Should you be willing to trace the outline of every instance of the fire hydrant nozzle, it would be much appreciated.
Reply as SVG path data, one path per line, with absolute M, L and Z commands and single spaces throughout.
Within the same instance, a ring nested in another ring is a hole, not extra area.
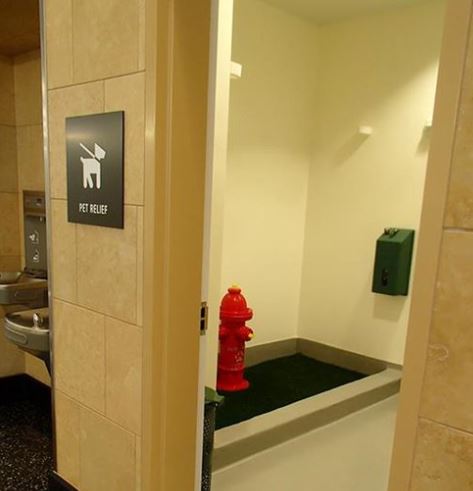
M 217 389 L 220 391 L 230 392 L 244 390 L 249 387 L 249 382 L 244 379 L 244 365 L 245 343 L 253 338 L 254 334 L 251 328 L 245 325 L 246 321 L 252 319 L 253 315 L 252 311 L 247 305 L 246 300 L 242 294 L 240 287 L 234 285 L 229 288 L 227 293 L 222 300 L 220 308 L 220 322 L 219 334 L 220 346 L 218 364 Z

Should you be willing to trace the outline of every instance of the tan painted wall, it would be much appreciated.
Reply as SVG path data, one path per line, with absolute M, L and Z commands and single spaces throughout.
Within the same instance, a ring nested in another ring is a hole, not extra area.
M 442 51 L 431 151 L 428 167 L 416 276 L 406 350 L 406 363 L 397 424 L 389 491 L 472 491 L 473 431 L 471 385 L 472 362 L 471 357 L 472 334 L 471 329 L 473 224 L 470 213 L 473 191 L 471 176 L 472 155 L 471 132 L 473 117 L 471 102 L 471 89 L 473 81 L 473 34 L 471 30 L 472 5 L 470 0 L 449 1 L 445 36 Z
M 312 23 L 261 1 L 240 0 L 235 2 L 232 59 L 243 65 L 243 78 L 231 82 L 230 96 L 228 146 L 221 286 L 221 297 L 232 284 L 240 284 L 255 314 L 252 324 L 256 334 L 252 345 L 295 337 L 298 323 L 307 190 L 314 124 L 318 111 L 314 112 L 317 70 L 317 27 Z M 261 37 L 262 25 L 265 32 Z
M 54 387 L 57 440 L 57 462 L 59 475 L 81 490 L 141 490 L 141 450 L 143 301 L 142 296 L 143 261 L 145 66 L 144 55 L 144 0 L 47 0 L 46 4 L 46 38 L 47 46 L 51 218 L 52 278 L 54 350 Z M 65 140 L 65 117 L 105 112 L 125 110 L 125 225 L 123 230 L 67 223 Z
M 376 240 L 386 227 L 412 228 L 418 232 L 431 131 L 425 128 L 426 121 L 432 119 L 444 14 L 444 1 L 435 0 L 358 17 L 354 19 L 321 26 L 319 30 L 319 71 L 317 93 L 313 156 L 310 172 L 298 335 L 325 344 L 398 364 L 403 364 L 404 350 L 411 297 L 394 297 L 372 294 L 371 287 Z M 373 134 L 367 138 L 357 133 L 360 124 L 373 127 Z
M 210 52 L 209 115 L 209 147 L 207 153 L 206 183 L 205 198 L 206 213 L 204 229 L 203 282 L 203 300 L 208 300 L 208 334 L 200 340 L 205 348 L 201 350 L 200 361 L 205 367 L 205 384 L 210 387 L 216 387 L 216 379 L 218 348 L 219 305 L 222 297 L 222 255 L 223 249 L 226 189 L 225 185 L 227 169 L 228 134 L 230 90 L 231 84 L 230 65 L 232 46 L 234 1 L 220 2 L 218 11 L 214 15 L 212 22 L 212 37 L 216 40 Z
M 224 221 L 212 230 L 217 236 L 223 228 L 222 263 L 220 296 L 232 282 L 241 284 L 256 315 L 252 325 L 257 333 L 252 345 L 298 336 L 402 365 L 411 297 L 390 297 L 372 294 L 371 287 L 375 243 L 383 228 L 392 225 L 418 230 L 430 135 L 424 124 L 432 118 L 445 2 L 437 0 L 395 8 L 321 26 L 263 2 L 242 0 L 235 3 L 232 59 L 243 64 L 243 78 L 232 81 L 224 201 L 215 205 L 224 209 Z M 214 344 L 218 323 L 215 319 L 218 306 L 214 299 L 209 335 L 207 384 L 214 383 L 217 348 Z M 374 133 L 368 140 L 357 134 L 359 125 L 372 125 Z M 216 184 L 213 192 L 220 193 L 221 182 Z M 260 27 L 265 24 L 265 35 L 261 37 Z

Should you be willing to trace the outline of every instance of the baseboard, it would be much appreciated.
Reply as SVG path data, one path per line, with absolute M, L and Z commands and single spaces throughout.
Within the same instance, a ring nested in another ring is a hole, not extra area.
M 368 375 L 378 373 L 389 367 L 398 368 L 384 361 L 324 344 L 302 338 L 298 338 L 297 343 L 297 351 L 307 356 L 323 362 L 327 363 Z
M 30 376 L 26 374 L 19 374 L 0 378 L 0 403 L 11 403 L 17 401 L 29 399 L 41 404 L 51 405 L 51 391 L 50 387 Z
M 76 491 L 78 490 L 62 478 L 55 472 L 52 472 L 50 476 L 49 485 L 49 491 Z
M 288 339 L 272 342 L 254 346 L 247 346 L 245 353 L 245 365 L 249 367 L 267 361 L 286 356 L 289 356 L 297 353 L 297 337 Z
M 338 348 L 302 338 L 291 338 L 254 346 L 247 346 L 245 353 L 245 364 L 249 367 L 267 361 L 286 356 L 290 356 L 299 353 L 322 362 L 327 363 L 368 375 L 376 374 L 388 368 L 400 369 L 401 367 L 384 361 Z

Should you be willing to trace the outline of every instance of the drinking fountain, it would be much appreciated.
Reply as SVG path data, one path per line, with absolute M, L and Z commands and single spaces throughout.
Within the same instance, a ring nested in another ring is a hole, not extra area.
M 49 361 L 50 361 L 49 332 L 49 308 L 42 308 L 10 313 L 6 315 L 4 322 L 4 332 L 7 339 L 23 350 L 43 360 L 46 364 L 49 372 L 50 368 Z
M 49 322 L 48 299 L 47 264 L 47 240 L 45 194 L 41 192 L 24 191 L 23 198 L 25 265 L 23 271 L 7 272 L 0 272 L 0 303 L 8 312 L 4 320 L 4 334 L 6 339 L 25 351 L 43 360 L 49 371 Z

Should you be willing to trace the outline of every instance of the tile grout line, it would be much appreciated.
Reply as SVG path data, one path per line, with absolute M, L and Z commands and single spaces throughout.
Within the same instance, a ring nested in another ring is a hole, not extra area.
M 54 294 L 54 298 L 70 305 L 87 310 L 99 315 L 103 315 L 115 320 L 123 322 L 127 324 L 135 326 L 141 329 L 142 327 L 137 322 L 137 305 L 135 309 L 135 319 L 131 321 L 130 320 L 121 318 L 107 312 L 100 311 L 81 302 L 79 298 L 79 264 L 78 243 L 77 236 L 78 228 L 76 223 L 71 223 L 74 225 L 75 235 L 75 266 L 76 270 L 75 274 L 76 278 L 76 295 L 74 300 L 63 298 Z M 134 205 L 125 205 L 135 210 L 135 223 L 138 228 L 138 206 Z M 56 200 L 67 204 L 67 199 L 52 198 L 52 200 Z M 136 290 L 135 299 L 135 303 L 137 303 L 137 286 L 135 286 Z M 135 249 L 138 250 L 137 243 L 135 244 Z M 136 240 L 138 240 L 138 234 L 136 233 Z M 136 285 L 138 282 L 136 278 Z
M 69 84 L 61 85 L 53 87 L 49 87 L 49 91 L 57 91 L 67 89 L 71 89 L 77 87 L 79 87 L 90 84 L 95 84 L 95 83 L 118 79 L 138 74 L 145 73 L 146 69 L 140 70 L 135 70 L 117 75 L 113 75 L 102 78 L 94 79 L 78 82 L 72 82 Z
M 69 299 L 65 299 L 57 295 L 53 295 L 54 300 L 59 301 L 73 307 L 84 310 L 88 311 L 96 315 L 107 317 L 110 319 L 135 327 L 142 330 L 142 326 L 138 324 L 128 321 L 130 320 L 125 320 L 108 313 L 101 312 L 81 303 L 77 302 L 75 303 Z M 15 257 L 17 256 L 12 256 Z
M 420 419 L 422 419 L 429 422 L 450 430 L 453 430 L 461 433 L 467 436 L 472 437 L 473 435 L 473 431 L 465 430 L 467 429 L 460 428 L 457 426 L 438 421 L 432 418 L 425 416 L 420 415 Z
M 64 389 L 60 388 L 56 388 L 55 390 L 61 393 L 65 397 L 71 401 L 78 406 L 80 410 L 85 410 L 90 412 L 97 416 L 106 420 L 118 428 L 122 430 L 130 435 L 137 437 L 141 437 L 141 434 L 136 433 L 131 430 L 126 428 L 122 425 L 100 413 L 99 411 L 91 407 L 74 397 L 67 393 Z
M 473 228 L 462 227 L 444 226 L 443 230 L 446 232 L 468 233 L 469 233 L 473 232 Z
M 108 419 L 110 419 L 108 415 L 107 392 L 108 379 L 107 374 L 107 327 L 106 318 L 104 315 L 103 320 L 103 336 L 104 350 L 103 363 L 104 383 L 103 387 L 104 409 L 104 416 Z
M 141 234 L 143 229 L 140 223 L 142 219 L 142 215 L 137 208 L 136 210 L 136 223 L 137 227 L 136 234 L 135 255 L 136 273 L 136 280 L 135 303 L 135 324 L 138 325 L 138 309 L 140 308 L 139 301 L 139 293 L 140 289 L 139 284 L 141 277 L 142 276 L 138 270 L 140 265 L 142 270 L 143 268 L 142 264 L 141 266 L 139 260 L 139 245 L 141 240 L 138 231 L 138 226 Z M 140 314 L 140 318 L 143 316 Z M 138 220 L 138 215 L 140 216 Z
M 21 124 L 15 125 L 15 128 L 24 128 L 37 127 L 41 127 L 43 126 L 42 123 L 27 123 L 25 124 Z

